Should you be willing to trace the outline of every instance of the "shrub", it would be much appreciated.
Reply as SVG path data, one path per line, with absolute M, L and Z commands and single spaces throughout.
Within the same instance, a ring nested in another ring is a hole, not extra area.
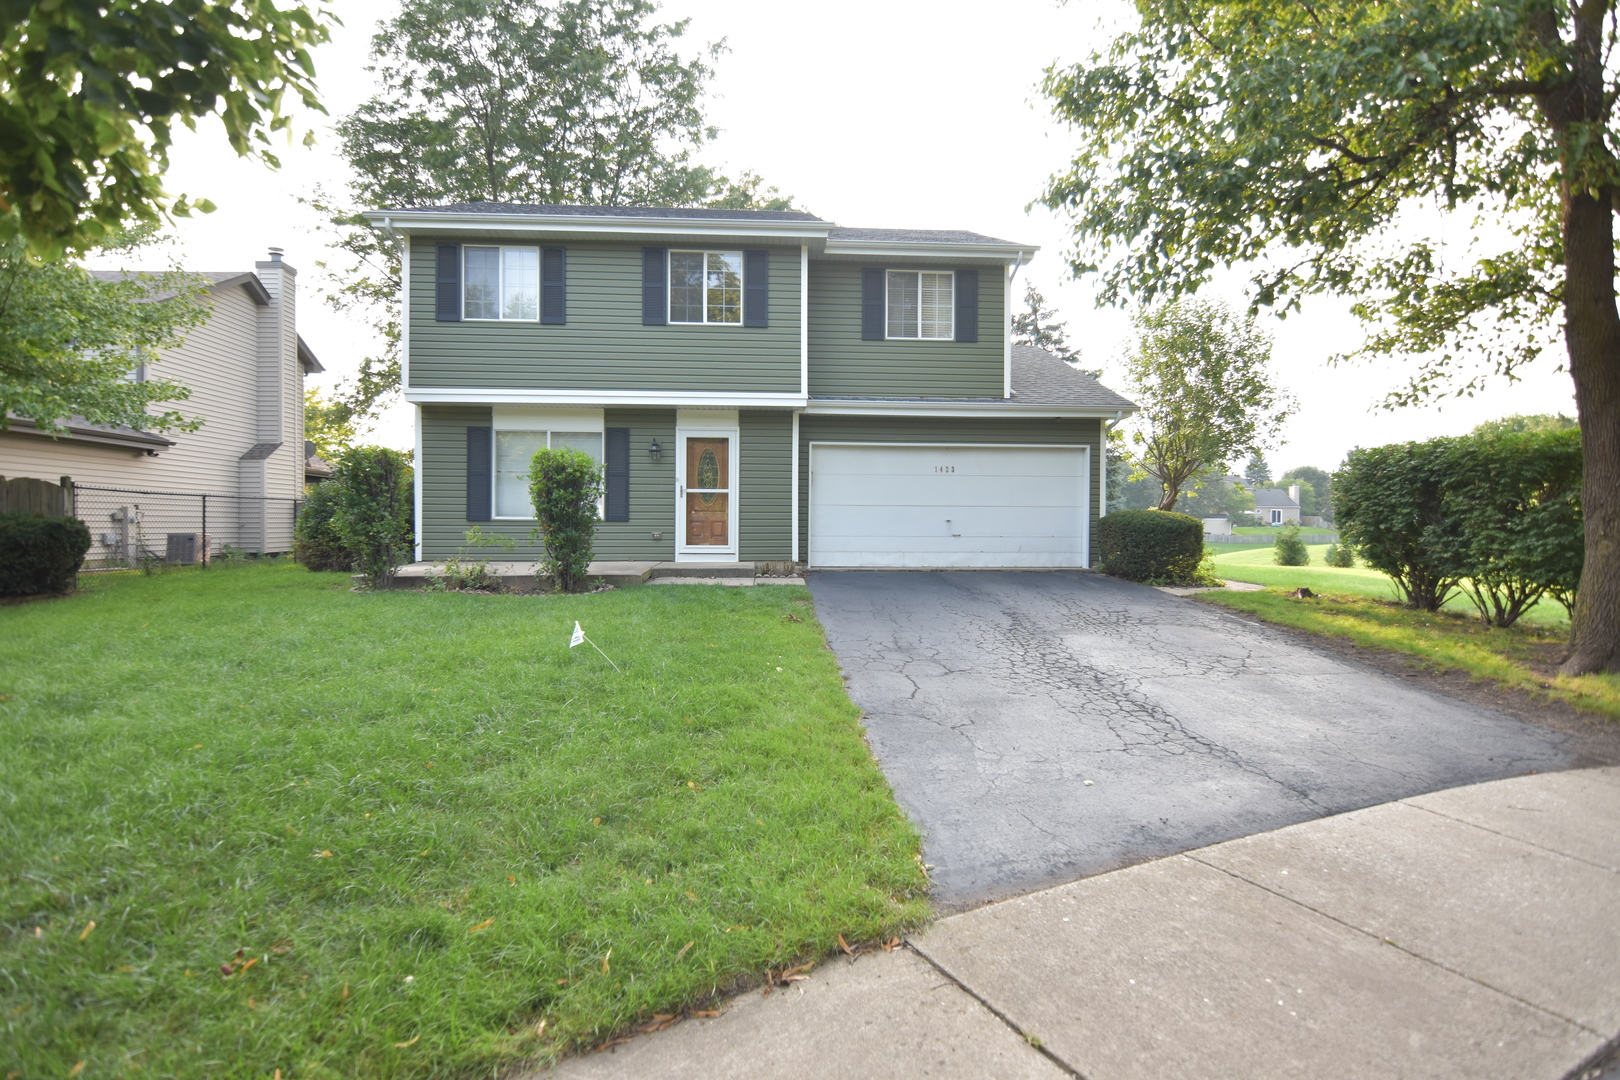
M 1297 523 L 1289 521 L 1278 533 L 1274 540 L 1274 560 L 1277 565 L 1286 566 L 1303 566 L 1309 564 L 1309 555 L 1306 545 L 1300 537 L 1300 531 Z
M 1431 611 L 1437 610 L 1457 587 L 1457 574 L 1435 544 L 1443 524 L 1443 497 L 1451 470 L 1435 446 L 1444 439 L 1425 443 L 1408 443 L 1353 450 L 1333 478 L 1335 509 L 1342 540 L 1354 545 L 1368 566 L 1389 575 L 1408 606 Z
M 294 533 L 294 558 L 312 571 L 350 571 L 354 564 L 354 554 L 344 546 L 335 521 L 341 488 L 334 480 L 313 486 L 299 511 Z
M 1128 510 L 1108 514 L 1100 520 L 1098 531 L 1099 565 L 1103 572 L 1129 580 L 1155 584 L 1202 583 L 1206 575 L 1202 568 L 1204 557 L 1203 528 L 1200 519 L 1182 514 L 1158 510 Z
M 509 553 L 515 549 L 516 543 L 510 537 L 485 535 L 478 526 L 471 526 L 465 534 L 466 545 L 446 560 L 442 575 L 429 571 L 425 579 L 425 587 L 432 591 L 445 591 L 495 593 L 504 590 L 504 582 L 501 576 L 490 568 L 489 548 L 500 547 Z M 487 553 L 475 558 L 467 547 L 482 549 Z
M 1355 544 L 1368 565 L 1390 575 L 1412 606 L 1435 610 L 1454 589 L 1462 589 L 1488 624 L 1510 626 L 1544 594 L 1571 605 L 1584 557 L 1584 528 L 1580 511 L 1581 453 L 1578 431 L 1526 433 L 1489 433 L 1353 451 L 1334 481 L 1343 538 Z
M 77 573 L 91 544 L 90 531 L 82 521 L 71 517 L 49 517 L 36 513 L 0 513 L 0 596 L 22 596 L 66 592 L 73 588 Z
M 345 454 L 330 483 L 339 485 L 333 522 L 343 547 L 353 554 L 353 568 L 364 574 L 368 587 L 387 589 L 397 568 L 409 559 L 414 537 L 412 514 L 412 470 L 403 452 L 373 446 L 353 448 Z
M 602 493 L 602 469 L 586 454 L 571 447 L 537 450 L 532 460 L 529 476 L 531 497 L 545 551 L 541 564 L 542 572 L 552 576 L 561 591 L 577 592 L 585 580 L 592 557 L 598 501 Z
M 1353 568 L 1355 564 L 1354 552 L 1350 544 L 1339 544 L 1335 543 L 1329 545 L 1324 555 L 1324 561 L 1327 566 L 1337 568 Z

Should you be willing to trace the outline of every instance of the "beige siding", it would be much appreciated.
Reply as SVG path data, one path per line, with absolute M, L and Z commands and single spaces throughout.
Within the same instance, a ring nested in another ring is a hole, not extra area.
M 154 455 L 70 439 L 0 432 L 0 475 L 36 477 L 54 482 L 65 475 L 82 484 L 155 492 L 205 493 L 214 496 L 236 496 L 248 489 L 281 500 L 265 513 L 262 533 L 244 531 L 243 516 L 232 499 L 210 502 L 208 533 L 218 543 L 285 551 L 291 547 L 291 501 L 303 494 L 303 373 L 296 356 L 296 303 L 290 266 L 284 304 L 262 306 L 240 285 L 214 291 L 210 318 L 148 368 L 149 376 L 174 381 L 191 390 L 187 400 L 166 404 L 203 423 L 196 431 L 168 431 L 175 445 Z M 200 500 L 148 497 L 149 517 L 157 531 L 200 531 L 200 523 L 185 524 L 200 515 Z M 256 478 L 241 456 L 259 442 L 281 442 Z M 81 503 L 131 502 L 109 493 L 85 496 Z M 90 521 L 92 534 L 99 541 L 101 521 Z M 274 277 L 270 264 L 259 265 L 262 277 Z

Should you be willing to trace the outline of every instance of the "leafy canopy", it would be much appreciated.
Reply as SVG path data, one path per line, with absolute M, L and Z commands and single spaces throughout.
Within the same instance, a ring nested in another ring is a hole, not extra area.
M 1391 402 L 1416 401 L 1483 359 L 1506 375 L 1538 356 L 1563 302 L 1562 183 L 1574 191 L 1604 192 L 1619 180 L 1612 127 L 1614 26 L 1602 27 L 1607 5 L 1550 0 L 1365 2 L 1361 0 L 1138 0 L 1139 24 L 1082 63 L 1049 69 L 1043 88 L 1080 143 L 1070 168 L 1051 179 L 1041 201 L 1071 214 L 1079 245 L 1076 272 L 1100 271 L 1104 301 L 1187 294 L 1209 281 L 1216 267 L 1247 264 L 1254 305 L 1292 307 L 1307 293 L 1357 295 L 1356 312 L 1376 326 L 1362 352 L 1423 355 L 1419 369 Z M 1461 260 L 1417 228 L 1408 211 L 1424 202 L 1450 210 L 1473 207 L 1482 219 L 1513 226 L 1499 249 Z M 1579 95 L 1607 85 L 1599 103 L 1583 106 Z M 1604 40 L 1592 42 L 1591 13 Z M 1480 385 L 1477 373 L 1458 392 Z
M 700 102 L 724 43 L 707 46 L 692 58 L 676 51 L 690 21 L 659 22 L 650 0 L 411 0 L 372 40 L 376 94 L 338 125 L 344 155 L 354 171 L 346 199 L 319 191 L 309 201 L 333 226 L 348 263 L 330 270 L 338 285 L 326 298 L 338 310 L 371 318 L 383 344 L 378 354 L 365 358 L 346 402 L 361 416 L 400 385 L 399 326 L 400 255 L 394 239 L 370 227 L 354 209 L 487 201 L 621 205 L 708 206 L 735 209 L 793 209 L 792 201 L 748 171 L 733 180 L 693 161 L 693 153 L 716 133 L 704 118 Z
M 121 425 L 149 431 L 194 430 L 201 424 L 168 407 L 149 415 L 148 406 L 185 401 L 189 390 L 161 377 L 160 350 L 178 345 L 186 333 L 210 317 L 206 280 L 180 272 L 94 275 L 72 262 L 38 263 L 29 258 L 24 239 L 14 236 L 0 243 L 0 431 L 17 418 L 27 418 L 44 430 L 61 430 L 60 421 L 76 415 L 94 424 Z M 103 250 L 126 254 L 138 246 L 144 235 L 110 237 Z
M 1175 507 L 1181 488 L 1196 477 L 1243 453 L 1252 453 L 1275 436 L 1291 411 L 1291 403 L 1273 385 L 1268 372 L 1271 339 L 1256 327 L 1254 317 L 1240 318 L 1224 305 L 1209 301 L 1183 300 L 1140 312 L 1134 319 L 1138 341 L 1126 361 L 1131 397 L 1141 406 L 1132 435 L 1136 470 L 1159 480 L 1164 494 L 1159 506 L 1166 511 Z
M 209 201 L 170 196 L 161 186 L 176 121 L 194 130 L 197 118 L 217 113 L 233 150 L 277 167 L 269 136 L 290 127 L 288 95 L 319 111 L 309 47 L 326 41 L 336 17 L 323 7 L 277 6 L 267 0 L 64 0 L 0 0 L 0 242 L 21 235 L 32 258 L 59 259 L 69 251 L 82 251 L 133 223 L 157 223 L 165 212 L 179 216 L 213 209 Z

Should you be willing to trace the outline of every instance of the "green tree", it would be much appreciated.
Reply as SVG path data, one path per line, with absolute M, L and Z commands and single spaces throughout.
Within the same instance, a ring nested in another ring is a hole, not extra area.
M 592 557 L 595 531 L 603 481 L 602 469 L 585 452 L 569 448 L 543 449 L 534 453 L 529 474 L 531 499 L 545 550 L 542 566 L 543 572 L 552 577 L 562 592 L 577 592 L 583 586 Z
M 1540 433 L 1573 430 L 1580 427 L 1576 419 L 1561 414 L 1516 414 L 1479 424 L 1473 429 L 1472 434 Z
M 1244 472 L 1244 478 L 1250 489 L 1271 487 L 1271 468 L 1257 449 L 1251 455 Z
M 388 589 L 399 566 L 410 560 L 414 538 L 412 468 L 405 453 L 384 447 L 369 446 L 353 448 L 344 456 L 329 484 L 337 486 L 330 518 L 339 552 L 348 552 L 353 568 L 364 574 L 368 586 L 375 589 Z
M 1047 307 L 1045 299 L 1032 281 L 1027 281 L 1024 296 L 1025 309 L 1014 314 L 1012 321 L 1013 339 L 1016 343 L 1028 345 L 1042 349 L 1072 364 L 1078 364 L 1081 354 L 1069 346 L 1066 337 L 1066 323 L 1057 320 L 1055 310 Z M 1100 377 L 1101 371 L 1087 371 L 1094 377 Z
M 209 318 L 207 284 L 201 277 L 176 272 L 160 274 L 94 275 L 72 262 L 36 262 L 29 257 L 21 236 L 0 242 L 0 431 L 16 418 L 27 418 L 45 430 L 61 430 L 60 420 L 77 415 L 94 424 L 122 425 L 148 431 L 193 430 L 201 424 L 170 407 L 149 414 L 149 406 L 184 401 L 189 395 L 187 388 L 156 376 L 161 372 L 160 350 L 178 345 L 188 331 Z M 118 235 L 104 242 L 104 249 L 122 254 L 136 249 L 143 237 Z
M 32 258 L 55 260 L 103 241 L 128 226 L 213 208 L 206 200 L 170 196 L 161 186 L 176 121 L 193 129 L 198 118 L 217 113 L 233 150 L 278 168 L 269 136 L 291 125 L 284 107 L 290 96 L 319 111 L 309 47 L 326 41 L 335 18 L 327 9 L 244 0 L 119 0 L 100 3 L 0 0 L 0 242 L 21 235 Z
M 370 319 L 382 348 L 365 359 L 344 397 L 358 418 L 400 385 L 399 252 L 395 240 L 362 220 L 355 209 L 488 201 L 545 204 L 708 206 L 730 209 L 792 209 L 792 201 L 748 171 L 735 181 L 693 161 L 692 154 L 716 133 L 704 120 L 700 102 L 723 44 L 709 46 L 687 59 L 675 50 L 690 21 L 657 22 L 657 5 L 645 0 L 411 0 L 373 39 L 371 70 L 379 87 L 373 97 L 338 124 L 343 152 L 354 173 L 345 198 L 317 191 L 308 202 L 327 219 L 346 258 L 341 266 L 322 265 L 337 283 L 326 299 L 337 311 Z
M 1290 521 L 1281 528 L 1274 539 L 1274 563 L 1283 566 L 1303 566 L 1309 564 L 1310 558 L 1307 546 L 1301 538 L 1298 524 Z
M 1254 509 L 1255 501 L 1251 492 L 1244 486 L 1226 475 L 1224 465 L 1194 478 L 1190 489 L 1183 491 L 1176 507 L 1177 512 L 1201 518 L 1225 515 L 1236 524 L 1243 524 L 1245 513 Z
M 1157 508 L 1170 511 L 1177 503 L 1182 487 L 1195 477 L 1242 453 L 1257 453 L 1259 445 L 1274 437 L 1291 410 L 1289 404 L 1271 383 L 1268 370 L 1271 342 L 1256 326 L 1253 318 L 1240 318 L 1222 303 L 1186 299 L 1143 311 L 1134 318 L 1138 341 L 1127 358 L 1127 375 L 1132 396 L 1142 408 L 1135 418 L 1133 465 L 1137 473 L 1157 479 L 1163 492 Z
M 1615 0 L 1515 0 L 1478 4 L 1423 0 L 1371 5 L 1357 0 L 1138 0 L 1137 23 L 1080 65 L 1049 68 L 1044 90 L 1081 141 L 1070 168 L 1050 180 L 1042 201 L 1072 215 L 1077 238 L 1076 271 L 1100 270 L 1102 299 L 1189 294 L 1221 267 L 1250 266 L 1252 303 L 1288 309 L 1312 292 L 1349 295 L 1371 328 L 1359 353 L 1416 358 L 1417 369 L 1390 404 L 1425 399 L 1471 368 L 1466 393 L 1492 372 L 1509 376 L 1542 353 L 1546 328 L 1561 321 L 1584 447 L 1585 564 L 1565 673 L 1620 669 L 1620 309 L 1616 306 L 1614 209 L 1620 202 L 1614 111 L 1613 59 L 1620 37 Z M 1414 226 L 1409 210 L 1426 204 L 1509 227 L 1510 237 L 1480 256 L 1459 258 Z
M 357 420 L 351 407 L 344 401 L 327 399 L 315 387 L 305 390 L 305 438 L 314 444 L 318 455 L 330 464 L 337 464 L 347 450 L 360 436 Z

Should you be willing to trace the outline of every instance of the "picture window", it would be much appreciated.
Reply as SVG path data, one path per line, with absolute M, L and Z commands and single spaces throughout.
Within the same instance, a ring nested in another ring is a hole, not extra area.
M 531 431 L 495 431 L 493 480 L 494 488 L 494 518 L 533 520 L 535 515 L 529 491 L 529 472 L 533 456 L 539 449 L 568 447 L 586 452 L 599 467 L 604 461 L 603 432 Z
M 539 319 L 539 249 L 531 247 L 482 247 L 467 245 L 464 250 L 463 318 L 467 320 L 534 321 Z
M 950 272 L 904 271 L 887 271 L 887 338 L 895 339 L 950 340 L 954 338 L 954 274 Z
M 708 323 L 742 325 L 743 257 L 742 252 L 670 251 L 669 256 L 669 322 L 691 324 Z

